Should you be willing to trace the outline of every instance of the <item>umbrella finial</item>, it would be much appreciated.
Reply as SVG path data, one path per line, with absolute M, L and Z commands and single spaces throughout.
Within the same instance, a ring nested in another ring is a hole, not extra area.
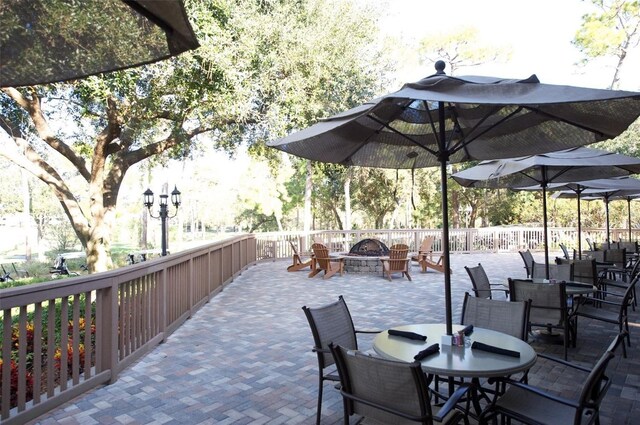
M 446 66 L 446 63 L 442 60 L 437 60 L 435 64 L 436 74 L 445 74 L 444 70 Z

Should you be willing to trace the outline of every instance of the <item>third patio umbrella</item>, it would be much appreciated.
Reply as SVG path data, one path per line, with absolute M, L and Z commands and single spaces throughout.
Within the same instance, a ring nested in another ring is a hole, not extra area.
M 640 172 L 640 158 L 632 157 L 584 147 L 579 147 L 561 151 L 529 156 L 481 162 L 479 165 L 462 171 L 453 175 L 453 179 L 463 186 L 472 187 L 526 189 L 531 190 L 542 189 L 543 199 L 543 225 L 545 253 L 545 261 L 548 275 L 548 266 L 547 199 L 546 192 L 550 185 L 557 183 L 566 183 L 589 179 L 594 176 L 613 177 L 627 175 Z
M 288 153 L 316 161 L 358 166 L 400 169 L 439 166 L 441 171 L 444 285 L 447 333 L 451 335 L 452 325 L 450 261 L 449 254 L 447 187 L 447 163 L 515 156 L 519 154 L 532 154 L 580 146 L 620 135 L 640 114 L 640 93 L 541 84 L 535 75 L 523 80 L 504 79 L 488 77 L 452 77 L 444 74 L 444 62 L 438 60 L 435 74 L 414 83 L 407 83 L 399 90 L 324 120 L 310 127 L 267 144 Z
M 554 186 L 552 190 L 561 190 L 552 196 L 554 198 L 578 198 L 578 224 L 580 230 L 580 200 L 583 195 L 586 200 L 601 199 L 605 202 L 606 214 L 607 241 L 610 241 L 609 230 L 609 215 L 608 204 L 611 200 L 622 199 L 628 201 L 629 238 L 631 241 L 631 219 L 630 204 L 631 200 L 640 197 L 640 180 L 633 178 L 615 178 L 613 179 L 599 179 L 569 183 Z M 581 248 L 579 243 L 579 253 Z

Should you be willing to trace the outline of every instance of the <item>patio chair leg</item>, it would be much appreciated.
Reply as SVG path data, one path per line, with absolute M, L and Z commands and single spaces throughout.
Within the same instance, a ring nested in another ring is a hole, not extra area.
M 322 375 L 320 375 L 319 382 L 318 398 L 317 407 L 317 414 L 316 425 L 320 425 L 321 419 L 321 412 L 323 393 L 323 384 Z

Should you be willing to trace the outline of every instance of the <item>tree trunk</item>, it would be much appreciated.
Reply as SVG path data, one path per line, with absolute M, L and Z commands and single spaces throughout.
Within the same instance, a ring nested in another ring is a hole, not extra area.
M 23 168 L 21 171 L 23 202 L 23 211 L 22 218 L 23 228 L 25 232 L 25 258 L 27 261 L 31 260 L 32 252 L 32 245 L 30 239 L 32 235 L 31 216 L 30 214 L 31 210 L 31 200 L 29 184 L 26 172 Z
M 344 230 L 351 230 L 352 227 L 351 222 L 351 202 L 350 195 L 351 173 L 351 168 L 347 168 L 345 178 L 344 186 L 345 206 L 345 211 Z
M 306 236 L 309 232 L 311 227 L 312 216 L 311 218 L 311 200 L 313 184 L 312 181 L 312 164 L 310 160 L 307 160 L 306 167 L 306 180 L 304 198 L 303 230 Z

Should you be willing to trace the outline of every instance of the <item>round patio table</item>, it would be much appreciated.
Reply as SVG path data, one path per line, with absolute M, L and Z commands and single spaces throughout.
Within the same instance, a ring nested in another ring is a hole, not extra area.
M 499 332 L 475 327 L 473 332 L 468 338 L 470 343 L 463 346 L 451 346 L 441 344 L 441 337 L 446 334 L 446 324 L 414 324 L 392 328 L 399 330 L 412 332 L 427 336 L 427 341 L 418 341 L 396 336 L 389 335 L 387 331 L 383 331 L 374 338 L 373 347 L 376 353 L 386 358 L 409 362 L 413 362 L 415 354 L 435 343 L 440 343 L 440 348 L 440 352 L 427 357 L 421 361 L 422 368 L 425 372 L 443 376 L 462 377 L 496 377 L 505 376 L 528 370 L 535 364 L 537 357 L 535 350 L 527 343 L 515 337 Z M 475 341 L 513 351 L 519 352 L 521 357 L 513 357 L 505 355 L 472 349 L 471 344 Z M 453 325 L 453 333 L 462 330 L 465 326 Z

